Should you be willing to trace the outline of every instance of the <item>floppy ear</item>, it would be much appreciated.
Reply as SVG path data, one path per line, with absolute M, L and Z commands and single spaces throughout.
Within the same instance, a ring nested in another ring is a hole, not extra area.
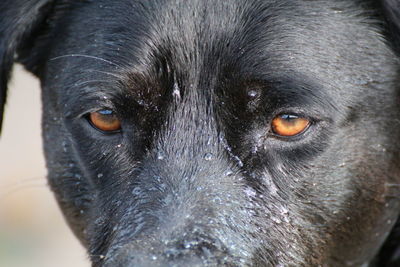
M 374 262 L 373 261 L 374 266 L 378 266 L 391 267 L 400 266 L 400 216 L 396 222 L 385 242 L 381 248 Z M 383 0 L 383 10 L 388 27 L 389 31 L 389 39 L 392 43 L 393 48 L 400 58 L 400 0 Z
M 28 39 L 32 42 L 33 35 L 37 32 L 45 21 L 48 14 L 52 9 L 53 0 L 0 0 L 0 130 L 1 132 L 2 119 L 6 98 L 7 88 L 7 84 L 10 77 L 10 73 L 16 56 L 16 52 L 21 45 Z M 29 44 L 24 44 L 24 46 L 31 45 Z

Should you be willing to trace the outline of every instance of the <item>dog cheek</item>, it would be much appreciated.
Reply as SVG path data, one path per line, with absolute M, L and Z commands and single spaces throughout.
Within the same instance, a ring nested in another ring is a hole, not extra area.
M 48 172 L 47 177 L 50 186 L 55 195 L 57 201 L 67 221 L 74 233 L 85 247 L 88 247 L 87 230 L 87 226 L 89 218 L 88 214 L 90 209 L 91 203 L 95 196 L 95 190 L 85 177 L 77 161 L 73 156 L 74 152 L 72 144 L 68 137 L 69 133 L 66 129 L 62 119 L 58 112 L 57 101 L 54 101 L 54 89 L 43 85 L 43 92 L 42 97 L 44 111 L 42 116 L 43 138 L 43 144 Z

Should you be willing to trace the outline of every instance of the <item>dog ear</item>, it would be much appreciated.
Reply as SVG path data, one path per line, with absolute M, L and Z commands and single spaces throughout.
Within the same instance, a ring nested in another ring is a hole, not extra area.
M 400 266 L 400 216 L 396 222 L 381 248 L 373 263 L 373 266 L 380 266 L 391 267 Z M 384 14 L 388 27 L 390 40 L 396 53 L 400 56 L 400 0 L 383 0 L 382 5 Z
M 389 29 L 391 38 L 393 42 L 396 51 L 400 56 L 400 0 L 383 0 L 383 7 L 385 18 L 387 22 Z
M 400 219 L 397 219 L 397 221 L 391 231 L 389 235 L 386 239 L 380 250 L 373 263 L 374 265 L 372 266 L 380 266 L 391 267 L 400 266 L 400 247 L 399 243 L 400 237 Z
M 38 33 L 43 24 L 45 24 L 46 18 L 51 10 L 52 10 L 53 0 L 0 0 L 0 133 L 1 129 L 3 113 L 6 100 L 7 89 L 7 85 L 12 67 L 16 57 L 16 52 L 21 45 L 27 40 L 33 41 L 33 35 Z M 30 44 L 24 44 L 25 46 Z

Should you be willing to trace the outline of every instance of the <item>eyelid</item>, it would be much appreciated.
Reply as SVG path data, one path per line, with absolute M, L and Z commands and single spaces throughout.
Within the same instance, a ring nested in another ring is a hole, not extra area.
M 112 110 L 117 113 L 118 108 L 114 102 L 115 97 L 105 94 L 101 93 L 99 94 L 87 92 L 86 94 L 82 94 L 82 96 L 78 98 L 70 99 L 64 104 L 64 113 L 66 118 L 73 119 L 78 119 L 84 117 L 91 112 L 96 112 L 100 110 Z

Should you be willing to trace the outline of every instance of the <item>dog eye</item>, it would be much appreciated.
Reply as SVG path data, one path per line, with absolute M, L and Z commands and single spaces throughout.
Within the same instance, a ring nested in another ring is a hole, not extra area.
M 298 135 L 302 133 L 308 128 L 310 124 L 310 120 L 306 118 L 291 114 L 284 114 L 276 116 L 273 120 L 271 124 L 272 128 L 272 131 L 279 136 L 290 137 Z
M 91 112 L 89 115 L 89 120 L 93 127 L 94 127 L 104 132 L 115 132 L 121 130 L 121 123 L 119 119 L 114 113 L 112 110 L 104 109 L 105 110 L 100 110 L 95 112 Z

